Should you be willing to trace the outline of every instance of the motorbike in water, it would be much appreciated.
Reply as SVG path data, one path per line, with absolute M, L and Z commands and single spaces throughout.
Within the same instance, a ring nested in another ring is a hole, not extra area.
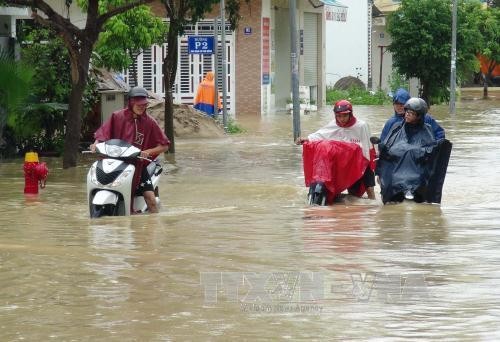
M 371 143 L 378 146 L 378 156 L 375 173 L 379 178 L 382 203 L 396 203 L 409 200 L 419 203 L 425 202 L 437 204 L 441 203 L 442 191 L 452 148 L 452 144 L 448 139 L 430 140 L 424 143 L 425 139 L 408 139 L 404 135 L 404 128 L 395 134 L 395 139 L 387 139 L 383 142 L 377 137 L 371 137 Z
M 330 140 L 321 140 L 319 141 L 308 141 L 303 144 L 303 158 L 304 178 L 306 187 L 309 187 L 308 200 L 308 205 L 318 205 L 323 206 L 332 204 L 335 200 L 343 191 L 347 189 L 349 193 L 360 198 L 366 190 L 362 184 L 356 188 L 352 187 L 363 175 L 370 162 L 364 157 L 361 147 L 357 144 L 349 142 Z
M 94 162 L 89 169 L 87 176 L 87 195 L 90 215 L 92 219 L 103 216 L 126 216 L 138 213 L 144 213 L 148 211 L 146 201 L 142 195 L 136 195 L 133 191 L 134 185 L 135 163 L 139 160 L 145 160 L 150 162 L 146 167 L 152 182 L 155 194 L 157 204 L 160 204 L 158 185 L 163 169 L 162 165 L 158 159 L 152 160 L 140 157 L 141 150 L 129 143 L 125 141 L 117 139 L 112 139 L 96 144 L 96 155 L 102 158 Z M 86 153 L 93 153 L 89 151 L 83 151 Z

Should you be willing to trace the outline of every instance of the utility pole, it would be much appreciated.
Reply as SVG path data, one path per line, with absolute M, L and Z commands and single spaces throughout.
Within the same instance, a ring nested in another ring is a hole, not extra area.
M 214 59 L 214 71 L 213 69 L 214 75 L 214 118 L 217 118 L 218 112 L 218 101 L 219 97 L 218 86 L 218 19 L 216 16 L 214 19 L 214 45 L 213 49 Z
M 383 66 L 383 62 L 384 48 L 386 48 L 386 46 L 381 45 L 377 46 L 380 48 L 380 60 L 379 77 L 379 89 L 382 89 L 382 80 Z
M 455 114 L 455 106 L 456 84 L 456 47 L 457 25 L 457 0 L 453 0 L 452 13 L 452 33 L 451 56 L 451 61 L 450 84 L 450 114 L 453 115 Z
M 291 33 L 291 70 L 292 92 L 293 114 L 293 130 L 294 142 L 300 135 L 300 113 L 299 90 L 298 60 L 297 49 L 297 35 L 296 12 L 296 0 L 289 0 L 290 27 Z
M 222 60 L 221 62 L 222 66 L 222 100 L 223 122 L 223 126 L 225 131 L 227 131 L 227 117 L 226 100 L 227 96 L 226 77 L 227 72 L 226 53 L 225 25 L 225 4 L 224 0 L 221 0 L 220 3 L 221 28 L 221 38 Z M 215 105 L 217 108 L 218 100 Z

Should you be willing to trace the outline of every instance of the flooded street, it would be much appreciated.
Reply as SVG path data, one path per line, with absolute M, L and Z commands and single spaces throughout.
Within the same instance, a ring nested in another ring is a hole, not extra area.
M 25 197 L 21 160 L 0 162 L 0 341 L 135 341 L 304 339 L 321 340 L 400 340 L 408 338 L 459 340 L 500 340 L 500 298 L 500 179 L 500 97 L 495 100 L 467 100 L 457 103 L 457 115 L 450 117 L 447 106 L 433 106 L 430 111 L 445 129 L 447 138 L 454 144 L 444 188 L 441 206 L 409 203 L 383 206 L 381 200 L 349 199 L 343 204 L 320 208 L 307 206 L 300 147 L 293 144 L 291 116 L 282 112 L 257 118 L 237 118 L 247 133 L 220 139 L 202 140 L 176 140 L 176 155 L 160 181 L 161 213 L 90 220 L 86 200 L 86 174 L 92 158 L 85 155 L 76 169 L 63 170 L 61 160 L 43 158 L 50 170 L 47 186 L 37 197 Z M 379 133 L 393 106 L 354 106 L 355 115 L 369 123 L 373 136 Z M 300 117 L 303 137 L 331 120 L 330 108 L 322 112 Z

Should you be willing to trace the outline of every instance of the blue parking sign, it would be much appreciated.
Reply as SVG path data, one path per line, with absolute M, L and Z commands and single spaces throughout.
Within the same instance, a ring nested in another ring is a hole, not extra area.
M 188 39 L 188 53 L 191 54 L 213 54 L 214 46 L 214 37 L 212 36 L 189 36 Z

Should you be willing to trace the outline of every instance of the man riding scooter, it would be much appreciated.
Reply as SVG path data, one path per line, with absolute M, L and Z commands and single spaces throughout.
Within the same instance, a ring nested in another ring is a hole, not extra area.
M 153 117 L 146 113 L 148 102 L 147 98 L 148 96 L 146 89 L 139 87 L 134 87 L 129 91 L 128 102 L 128 106 L 121 110 L 112 113 L 111 117 L 95 132 L 94 136 L 96 140 L 90 147 L 91 152 L 95 152 L 97 143 L 111 139 L 118 139 L 123 140 L 133 145 L 141 150 L 140 156 L 149 159 L 153 159 L 163 152 L 167 151 L 170 142 L 158 124 Z M 146 169 L 147 161 L 139 160 L 136 165 L 134 180 L 132 187 L 136 194 L 142 194 L 147 204 L 149 213 L 157 213 L 158 211 L 154 190 L 151 183 L 151 178 Z

